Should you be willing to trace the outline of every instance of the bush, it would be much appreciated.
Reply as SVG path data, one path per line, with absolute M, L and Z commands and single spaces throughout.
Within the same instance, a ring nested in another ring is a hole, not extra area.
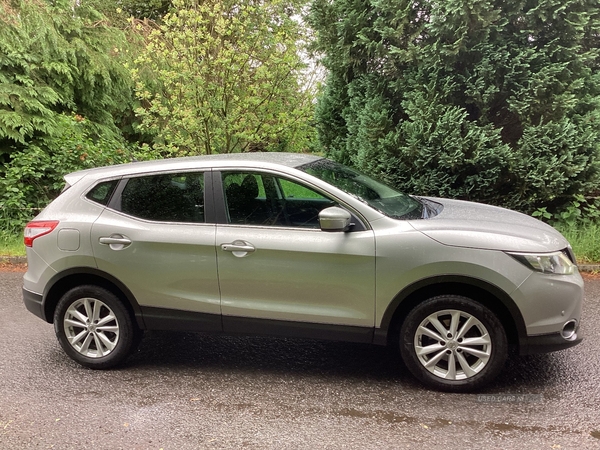
M 27 143 L 24 147 L 12 152 L 10 161 L 4 165 L 4 177 L 0 179 L 0 229 L 10 232 L 19 229 L 41 209 L 59 194 L 64 185 L 63 176 L 68 173 L 93 167 L 128 162 L 134 157 L 134 150 L 122 140 L 116 137 L 105 138 L 96 136 L 87 120 L 79 116 L 60 115 L 57 121 L 57 132 L 51 136 L 45 136 Z

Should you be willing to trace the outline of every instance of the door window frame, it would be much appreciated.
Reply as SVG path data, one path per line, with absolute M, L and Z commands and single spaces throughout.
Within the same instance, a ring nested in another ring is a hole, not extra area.
M 295 226 L 273 225 L 243 224 L 234 224 L 229 222 L 227 211 L 227 204 L 223 180 L 223 173 L 236 173 L 266 175 L 275 178 L 281 178 L 300 185 L 336 202 L 339 206 L 347 210 L 351 214 L 354 225 L 348 232 L 365 231 L 371 229 L 367 221 L 363 219 L 361 214 L 349 205 L 330 193 L 316 186 L 312 185 L 308 182 L 285 173 L 266 169 L 247 167 L 243 168 L 237 167 L 225 168 L 213 169 L 211 172 L 213 191 L 213 202 L 215 223 L 220 226 L 224 225 L 234 227 L 256 227 L 268 229 L 282 229 L 321 232 L 321 228 L 293 227 Z
M 141 173 L 129 176 L 122 177 L 113 192 L 110 200 L 106 207 L 117 213 L 122 214 L 132 219 L 144 222 L 158 223 L 181 224 L 199 226 L 210 224 L 214 225 L 216 223 L 215 216 L 215 210 L 213 190 L 213 176 L 210 169 L 191 169 L 189 170 L 179 170 Z M 174 174 L 184 174 L 187 173 L 203 173 L 204 218 L 204 222 L 183 222 L 154 220 L 142 218 L 132 215 L 122 211 L 122 203 L 121 205 L 122 194 L 129 180 L 136 178 L 155 176 L 160 176 Z M 100 183 L 106 180 L 100 180 Z

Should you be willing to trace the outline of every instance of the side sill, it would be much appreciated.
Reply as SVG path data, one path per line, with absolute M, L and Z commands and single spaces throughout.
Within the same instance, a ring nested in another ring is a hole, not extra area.
M 374 333 L 374 328 L 285 321 L 225 316 L 187 311 L 141 306 L 142 318 L 147 330 L 154 330 L 233 334 L 239 335 L 268 336 L 340 341 L 362 343 L 373 343 Z
M 141 312 L 146 329 L 151 330 L 197 332 L 217 333 L 222 332 L 222 328 L 221 315 L 215 314 L 200 313 L 189 311 L 160 308 L 141 306 Z
M 224 332 L 232 334 L 259 335 L 265 335 L 282 337 L 303 338 L 363 343 L 373 343 L 374 328 L 351 326 L 287 321 L 260 319 L 228 316 L 223 316 L 223 322 Z

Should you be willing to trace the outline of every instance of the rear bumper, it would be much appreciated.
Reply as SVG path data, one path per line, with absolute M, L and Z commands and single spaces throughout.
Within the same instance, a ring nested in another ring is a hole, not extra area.
M 29 311 L 40 318 L 47 322 L 49 322 L 46 317 L 42 302 L 43 296 L 27 290 L 28 289 L 22 288 L 24 303 L 28 311 Z

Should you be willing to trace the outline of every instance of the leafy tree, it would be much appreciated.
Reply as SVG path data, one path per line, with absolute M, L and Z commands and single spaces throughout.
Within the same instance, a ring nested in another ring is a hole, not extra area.
M 600 11 L 596 0 L 447 0 L 314 0 L 310 19 L 318 34 L 317 48 L 325 54 L 323 61 L 329 72 L 325 90 L 317 106 L 317 125 L 321 144 L 329 155 L 380 175 L 406 191 L 424 195 L 440 195 L 495 203 L 530 212 L 542 206 L 557 208 L 570 202 L 577 195 L 595 190 L 598 182 L 600 130 Z
M 86 4 L 92 7 L 110 19 L 111 24 L 125 27 L 129 18 L 139 19 L 140 20 L 147 19 L 155 21 L 160 21 L 164 15 L 168 12 L 171 6 L 171 0 L 85 0 Z
M 296 150 L 305 147 L 310 134 L 309 120 L 312 114 L 311 97 L 300 88 L 299 75 L 303 64 L 298 54 L 297 42 L 301 36 L 300 24 L 292 18 L 298 8 L 288 0 L 276 0 L 265 2 L 258 0 L 209 0 L 200 2 L 193 0 L 175 0 L 173 10 L 163 18 L 162 24 L 148 34 L 146 49 L 137 61 L 134 73 L 136 81 L 136 93 L 143 106 L 136 111 L 142 121 L 141 129 L 155 136 L 155 147 L 165 155 L 225 153 L 256 150 Z

